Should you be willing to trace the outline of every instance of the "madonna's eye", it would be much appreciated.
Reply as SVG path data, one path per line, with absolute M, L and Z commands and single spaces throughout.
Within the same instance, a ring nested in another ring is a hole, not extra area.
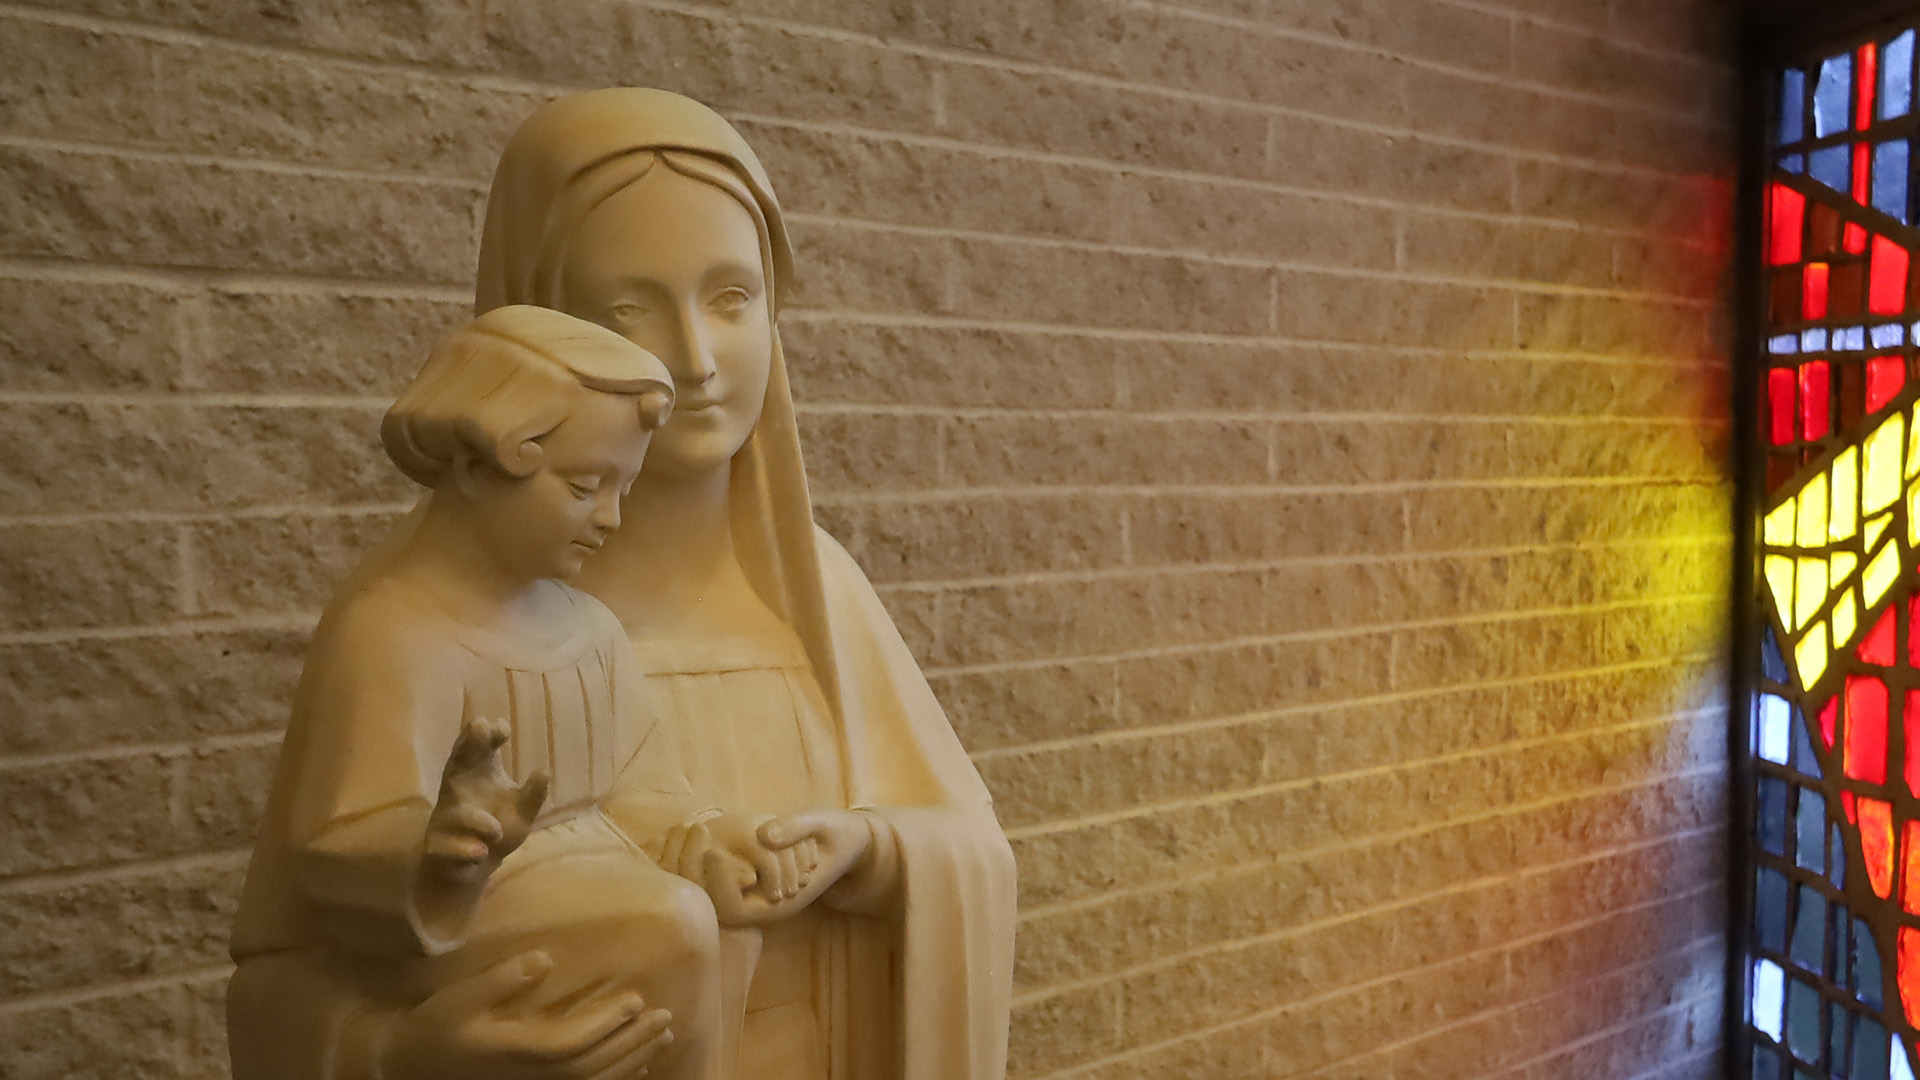
M 644 305 L 628 301 L 614 303 L 609 310 L 614 321 L 621 323 L 632 323 L 645 317 L 647 310 Z
M 752 302 L 753 296 L 748 290 L 737 286 L 733 286 L 718 291 L 710 302 L 711 307 L 717 311 L 730 314 L 742 311 Z

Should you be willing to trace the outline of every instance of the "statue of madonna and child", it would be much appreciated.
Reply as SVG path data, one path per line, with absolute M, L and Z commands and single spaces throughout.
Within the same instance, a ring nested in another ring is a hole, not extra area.
M 847 553 L 813 524 L 776 320 L 794 273 L 780 208 L 759 162 L 735 130 L 707 107 L 668 92 L 620 87 L 562 98 L 541 108 L 512 136 L 493 181 L 480 256 L 476 319 L 438 344 L 380 427 L 389 457 L 430 494 L 342 584 L 316 630 L 236 919 L 227 1021 L 236 1080 L 1002 1080 L 1005 1072 L 1015 906 L 1014 863 L 982 783 L 873 589 Z

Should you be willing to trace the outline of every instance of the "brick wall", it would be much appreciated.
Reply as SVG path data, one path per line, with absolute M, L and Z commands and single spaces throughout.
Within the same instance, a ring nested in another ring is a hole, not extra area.
M 1677 1078 L 1715 1075 L 1723 938 L 1725 580 L 1729 574 L 1725 396 L 1731 77 L 1713 0 L 549 0 L 67 0 L 47 6 L 0 1 L 0 1073 L 12 1079 L 222 1077 L 223 940 L 307 631 L 331 584 L 411 496 L 377 451 L 376 416 L 432 339 L 464 317 L 490 166 L 514 123 L 553 93 L 626 81 L 689 92 L 738 120 L 791 211 L 801 283 L 785 326 L 821 518 L 872 574 L 992 787 L 1021 861 L 1023 903 L 1011 1071 L 1016 1078 Z

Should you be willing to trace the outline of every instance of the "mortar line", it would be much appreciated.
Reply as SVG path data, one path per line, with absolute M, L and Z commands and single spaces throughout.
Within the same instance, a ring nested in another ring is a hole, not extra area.
M 1272 411 L 1261 409 L 1130 409 L 1122 412 L 1111 407 L 991 407 L 906 404 L 833 402 L 816 404 L 796 403 L 796 411 L 803 415 L 832 416 L 884 416 L 946 419 L 1015 420 L 1103 420 L 1130 425 L 1146 422 L 1263 423 L 1276 422 L 1347 427 L 1356 424 L 1430 424 L 1439 423 L 1497 425 L 1533 424 L 1550 426 L 1581 427 L 1615 424 L 1677 425 L 1715 430 L 1732 426 L 1731 418 L 1659 415 L 1591 414 L 1424 413 L 1416 411 Z
M 92 764 L 146 757 L 157 757 L 172 761 L 210 752 L 255 749 L 277 745 L 283 740 L 283 732 L 276 730 L 205 736 L 199 738 L 146 743 L 116 744 L 80 750 L 68 750 L 37 753 L 0 753 L 0 772 L 45 768 L 73 764 Z
M 32 993 L 0 1001 L 0 1017 L 14 1016 L 33 1011 L 82 1005 L 110 998 L 158 990 L 180 989 L 197 982 L 208 982 L 229 977 L 233 969 L 231 964 L 183 969 L 175 972 L 115 980 L 81 987 Z
M 158 874 L 216 870 L 246 869 L 252 849 L 229 849 L 220 851 L 200 852 L 100 866 L 29 871 L 0 877 L 0 897 L 53 892 L 66 889 L 140 881 Z

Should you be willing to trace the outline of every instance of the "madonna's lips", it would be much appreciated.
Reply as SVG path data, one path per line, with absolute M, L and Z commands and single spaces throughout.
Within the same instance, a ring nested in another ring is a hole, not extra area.
M 674 414 L 705 411 L 716 408 L 724 403 L 724 399 L 715 397 L 681 397 L 676 400 L 673 410 Z

